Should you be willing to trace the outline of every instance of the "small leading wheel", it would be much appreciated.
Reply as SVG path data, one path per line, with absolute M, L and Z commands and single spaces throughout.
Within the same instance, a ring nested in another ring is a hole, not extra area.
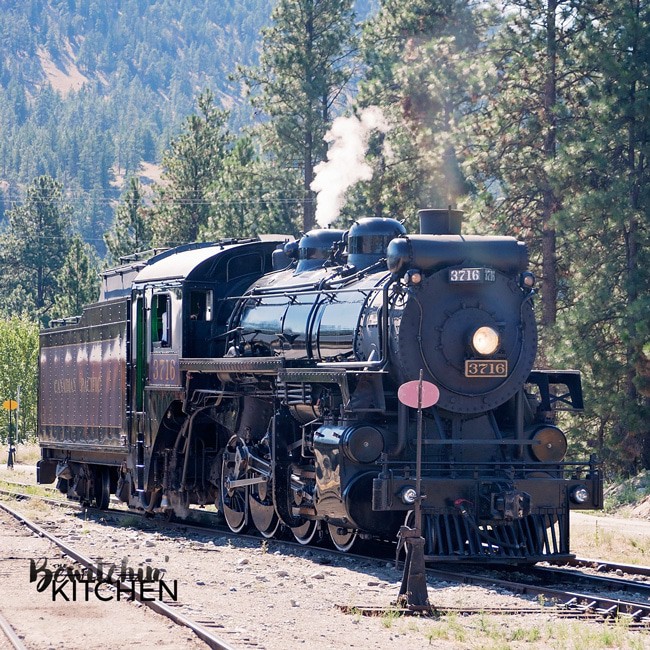
M 270 538 L 274 536 L 279 528 L 280 522 L 269 493 L 269 486 L 267 481 L 263 483 L 255 484 L 250 487 L 248 503 L 251 517 L 253 524 L 263 537 Z
M 328 531 L 331 539 L 335 547 L 342 552 L 347 552 L 351 550 L 357 539 L 357 532 L 334 524 L 328 524 Z
M 303 545 L 307 545 L 311 543 L 319 529 L 319 522 L 315 520 L 306 520 L 305 523 L 299 526 L 291 528 L 291 531 L 296 541 Z
M 248 451 L 242 439 L 234 435 L 229 441 L 227 446 L 223 453 L 221 480 L 221 510 L 228 526 L 232 532 L 237 533 L 243 532 L 248 527 L 248 486 L 232 486 L 233 482 L 246 478 L 248 465 Z
M 110 474 L 107 466 L 95 466 L 94 471 L 93 504 L 100 509 L 107 509 L 110 501 Z

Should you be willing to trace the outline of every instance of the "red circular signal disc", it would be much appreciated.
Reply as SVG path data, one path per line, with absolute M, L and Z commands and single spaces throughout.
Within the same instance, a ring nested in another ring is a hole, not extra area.
M 425 381 L 414 380 L 405 383 L 400 386 L 398 390 L 398 399 L 405 405 L 416 409 L 420 406 L 422 408 L 427 408 L 435 405 L 438 401 L 440 396 L 440 392 L 437 386 L 431 382 Z M 420 384 L 421 386 L 421 403 L 419 403 Z

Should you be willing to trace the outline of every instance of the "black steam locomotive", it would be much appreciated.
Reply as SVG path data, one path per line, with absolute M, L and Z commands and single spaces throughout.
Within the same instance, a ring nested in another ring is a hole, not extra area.
M 461 236 L 459 212 L 427 209 L 420 212 L 421 234 L 408 235 L 399 220 L 362 218 L 347 230 L 313 230 L 296 242 L 270 237 L 188 245 L 161 252 L 146 260 L 132 259 L 104 274 L 101 300 L 85 308 L 82 316 L 58 322 L 41 333 L 39 429 L 42 457 L 37 470 L 39 483 L 54 483 L 68 496 L 106 508 L 112 493 L 134 508 L 184 517 L 191 504 L 216 504 L 232 531 L 242 531 L 252 524 L 264 537 L 273 537 L 281 527 L 305 544 L 326 533 L 338 549 L 349 550 L 358 538 L 393 539 L 417 501 L 421 507 L 426 560 L 529 562 L 569 556 L 569 509 L 596 509 L 602 504 L 602 478 L 597 460 L 566 462 L 567 439 L 556 423 L 556 411 L 583 408 L 579 372 L 533 369 L 537 342 L 533 305 L 535 279 L 529 271 L 526 246 L 510 237 Z M 421 377 L 439 387 L 439 402 L 418 412 L 399 402 L 398 387 Z M 416 490 L 416 474 L 421 475 L 421 501 Z M 421 445 L 417 448 L 416 424 L 420 427 Z

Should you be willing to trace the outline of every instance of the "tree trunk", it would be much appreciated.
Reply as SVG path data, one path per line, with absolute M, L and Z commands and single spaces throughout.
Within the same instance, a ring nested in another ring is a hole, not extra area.
M 542 236 L 542 269 L 543 281 L 542 304 L 542 326 L 549 326 L 555 324 L 557 312 L 557 267 L 556 232 L 552 219 L 560 206 L 550 182 L 547 177 L 543 191 Z M 557 0 L 548 0 L 547 11 L 547 21 L 546 74 L 544 92 L 544 109 L 546 133 L 544 137 L 543 147 L 544 159 L 550 163 L 556 156 L 556 148 L 557 130 L 555 111 L 557 99 L 557 85 L 556 68 L 557 58 L 556 19 Z

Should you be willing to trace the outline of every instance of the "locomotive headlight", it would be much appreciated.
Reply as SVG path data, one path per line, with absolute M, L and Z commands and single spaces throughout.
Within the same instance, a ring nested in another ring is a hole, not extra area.
M 535 285 L 536 280 L 535 276 L 532 272 L 526 271 L 521 274 L 520 279 L 520 283 L 523 288 L 528 289 L 532 289 Z
M 500 344 L 500 338 L 498 332 L 491 327 L 483 326 L 476 330 L 472 336 L 471 342 L 472 346 L 476 353 L 485 356 L 493 355 L 498 349 Z
M 409 269 L 405 275 L 406 282 L 411 285 L 416 285 L 422 283 L 422 272 L 418 269 Z
M 571 489 L 570 496 L 573 501 L 578 504 L 582 504 L 586 503 L 589 499 L 590 495 L 588 490 L 584 485 L 579 485 Z

